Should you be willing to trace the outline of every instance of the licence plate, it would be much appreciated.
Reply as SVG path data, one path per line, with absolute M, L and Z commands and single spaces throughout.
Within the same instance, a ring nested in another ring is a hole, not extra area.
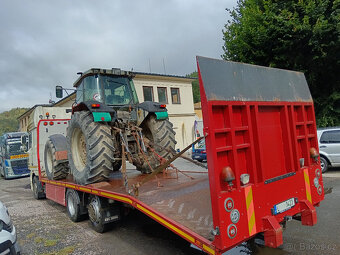
M 273 212 L 274 215 L 276 215 L 286 211 L 290 209 L 295 206 L 295 198 L 291 198 L 287 200 L 280 203 L 276 205 L 274 205 Z

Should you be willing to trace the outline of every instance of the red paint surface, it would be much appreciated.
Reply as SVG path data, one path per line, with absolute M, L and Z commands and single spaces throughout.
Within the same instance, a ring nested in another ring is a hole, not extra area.
M 321 169 L 320 164 L 312 159 L 309 152 L 311 147 L 318 148 L 314 108 L 313 103 L 305 102 L 287 102 L 275 101 L 271 102 L 249 101 L 208 101 L 206 97 L 200 70 L 198 66 L 201 99 L 206 140 L 208 168 L 214 227 L 219 227 L 221 234 L 216 237 L 213 243 L 219 251 L 224 251 L 252 237 L 249 232 L 253 234 L 270 231 L 264 235 L 271 239 L 265 241 L 273 247 L 281 244 L 282 234 L 275 228 L 283 221 L 285 216 L 292 216 L 302 212 L 306 217 L 311 225 L 316 223 L 315 216 L 312 208 L 307 208 L 298 202 L 293 208 L 277 215 L 272 215 L 272 210 L 275 205 L 294 197 L 299 201 L 306 201 L 306 190 L 303 169 L 308 169 L 312 202 L 312 207 L 319 204 L 324 198 L 324 194 L 319 195 L 316 188 L 313 184 L 316 169 Z M 246 203 L 243 189 L 252 186 L 254 208 L 256 223 L 256 231 L 249 231 Z M 230 213 L 224 209 L 224 201 L 228 198 L 232 198 L 236 209 L 240 212 L 240 220 L 236 223 L 231 222 Z M 231 186 L 220 178 L 222 169 L 229 166 L 234 172 L 236 177 Z M 235 238 L 228 238 L 227 229 L 230 224 L 235 224 L 237 228 L 237 234 Z M 250 175 L 250 183 L 244 186 L 240 181 L 240 175 L 246 173 Z M 293 174 L 292 176 L 266 184 L 264 182 L 269 179 L 284 175 L 289 173 Z M 272 228 L 263 225 L 265 217 L 271 217 Z M 300 168 L 299 158 L 304 158 L 305 166 Z M 322 178 L 320 176 L 319 181 L 323 188 Z M 278 234 L 273 236 L 273 232 Z

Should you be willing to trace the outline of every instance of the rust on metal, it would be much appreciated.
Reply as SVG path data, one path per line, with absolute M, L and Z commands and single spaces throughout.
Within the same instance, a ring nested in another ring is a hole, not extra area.
M 55 153 L 55 157 L 57 161 L 60 160 L 67 160 L 68 158 L 66 149 L 65 151 L 56 151 Z

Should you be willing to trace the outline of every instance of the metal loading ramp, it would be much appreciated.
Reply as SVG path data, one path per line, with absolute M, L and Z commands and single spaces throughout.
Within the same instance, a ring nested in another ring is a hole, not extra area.
M 312 98 L 304 75 L 303 73 L 279 69 L 253 65 L 233 62 L 201 57 L 197 57 L 197 61 L 201 76 L 205 96 L 208 101 L 269 101 L 304 102 L 312 102 Z
M 316 212 L 312 204 L 317 204 L 322 198 L 322 191 L 310 186 L 309 175 L 314 176 L 318 171 L 319 164 L 310 154 L 311 149 L 317 148 L 316 125 L 312 98 L 305 78 L 303 73 L 202 57 L 197 57 L 198 72 L 204 125 L 203 131 L 206 136 L 206 141 L 208 168 L 213 217 L 213 229 L 218 230 L 213 243 L 217 248 L 223 251 L 248 239 L 260 232 L 264 232 L 266 246 L 277 247 L 282 244 L 282 229 L 279 223 L 283 222 L 285 218 L 299 213 L 304 209 L 309 218 L 301 221 L 303 225 L 314 225 L 316 221 Z M 290 205 L 278 211 L 275 210 L 287 201 L 292 201 Z

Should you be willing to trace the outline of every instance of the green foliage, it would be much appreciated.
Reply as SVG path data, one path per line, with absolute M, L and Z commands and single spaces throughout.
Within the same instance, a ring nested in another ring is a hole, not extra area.
M 224 34 L 223 59 L 299 71 L 304 72 L 314 100 L 318 126 L 327 126 L 340 125 L 340 76 L 340 0 L 240 0 L 234 10 L 228 10 L 232 18 L 225 26 Z
M 196 71 L 192 73 L 187 75 L 187 77 L 194 78 L 196 79 L 192 82 L 192 87 L 193 97 L 194 103 L 200 102 L 201 101 L 200 94 L 199 83 L 198 79 L 198 75 L 197 71 Z
M 0 113 L 0 135 L 1 135 L 7 132 L 17 132 L 19 128 L 19 122 L 17 118 L 29 109 L 25 108 L 12 108 L 14 109 Z

